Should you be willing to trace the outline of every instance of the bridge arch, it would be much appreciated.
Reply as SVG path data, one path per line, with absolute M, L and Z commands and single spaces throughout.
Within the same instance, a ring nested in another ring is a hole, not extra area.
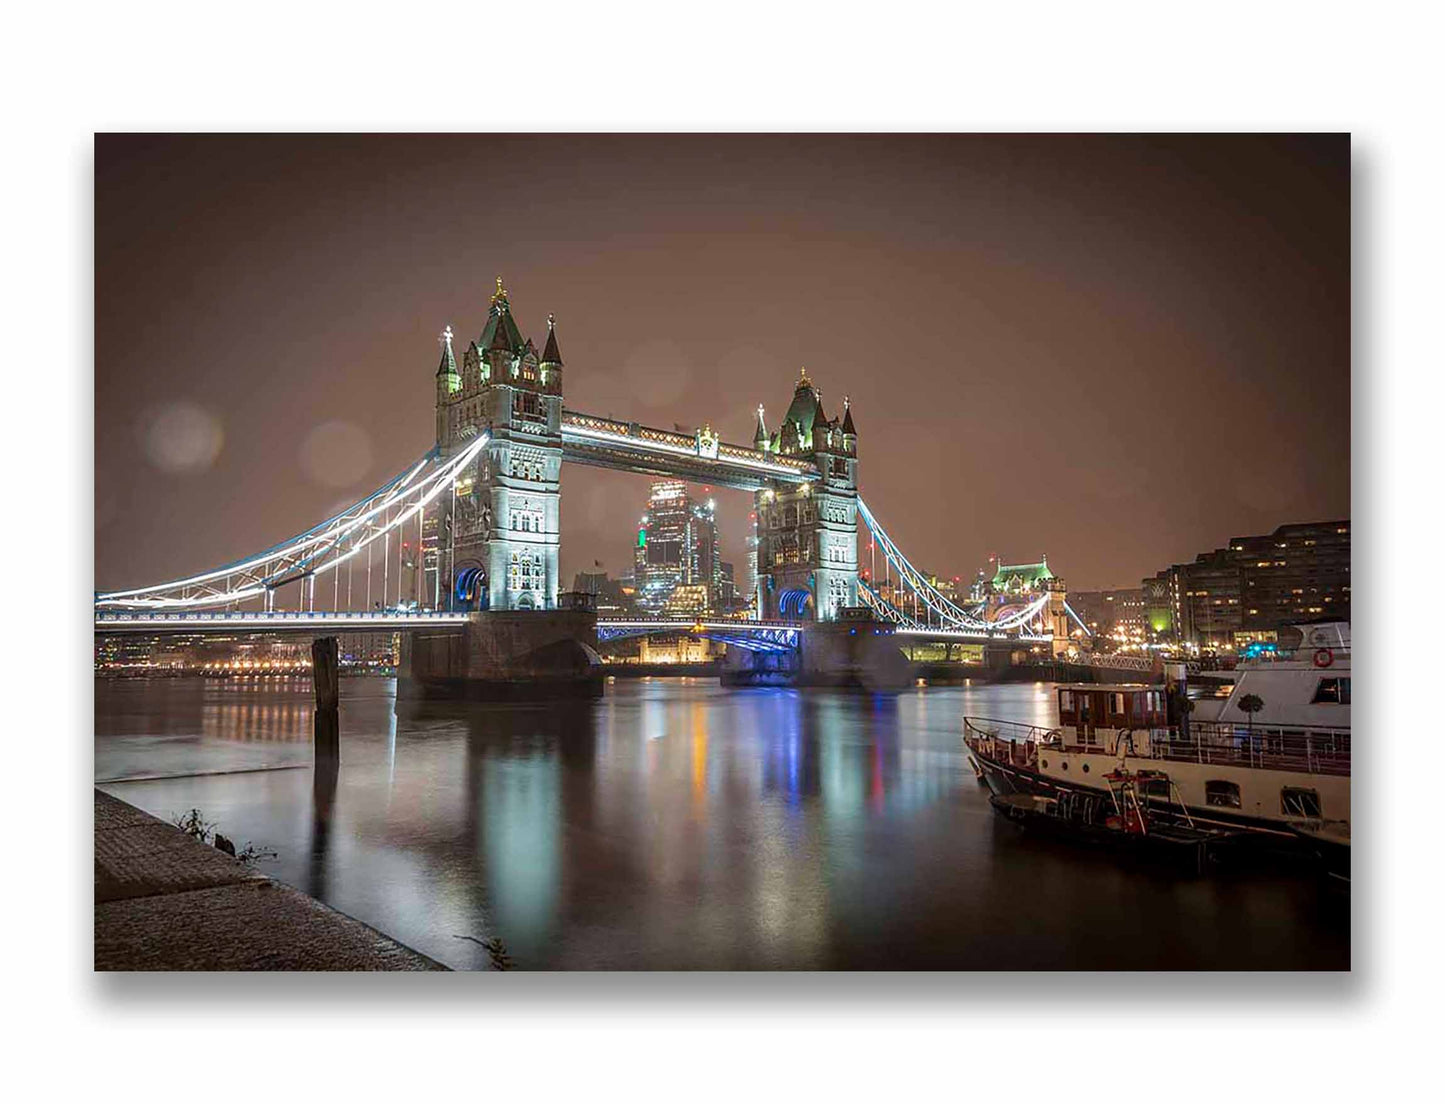
M 786 619 L 809 620 L 815 604 L 812 592 L 806 588 L 796 587 L 783 590 L 778 597 L 778 613 Z
M 453 590 L 455 607 L 460 610 L 486 609 L 488 605 L 488 578 L 484 569 L 480 564 L 472 563 L 460 567 L 456 573 Z

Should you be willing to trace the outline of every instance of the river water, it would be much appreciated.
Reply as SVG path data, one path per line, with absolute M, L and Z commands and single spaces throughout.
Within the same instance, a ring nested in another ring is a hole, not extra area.
M 240 846 L 250 842 L 279 853 L 260 868 L 456 969 L 489 968 L 486 940 L 500 939 L 515 967 L 529 969 L 1341 969 L 1349 966 L 1349 899 L 1304 872 L 1254 871 L 1190 877 L 1131 867 L 1125 860 L 1020 835 L 993 816 L 959 739 L 964 714 L 1053 725 L 1055 696 L 1049 684 L 920 688 L 892 696 L 821 690 L 726 690 L 710 679 L 609 680 L 603 700 L 569 705 L 432 707 L 398 718 L 391 679 L 342 681 L 342 764 L 333 779 L 313 776 L 310 680 L 96 680 L 95 778 L 102 788 L 166 820 L 194 807 Z

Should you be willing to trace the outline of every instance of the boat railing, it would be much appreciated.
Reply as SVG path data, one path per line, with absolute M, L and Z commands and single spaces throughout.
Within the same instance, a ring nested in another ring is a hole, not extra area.
M 1122 730 L 1117 738 L 1127 736 L 1130 758 L 1240 766 L 1301 773 L 1349 776 L 1351 772 L 1351 741 L 1348 729 L 1255 727 L 1221 722 L 1191 722 L 1184 733 L 1177 727 Z M 1039 747 L 1055 747 L 1061 751 L 1085 754 L 1113 753 L 1100 743 L 1082 744 L 1069 740 L 1065 730 L 1017 722 L 965 717 L 965 734 L 980 742 L 983 752 L 1018 765 L 1030 765 L 1036 761 Z
M 1351 772 L 1351 740 L 1349 731 L 1342 729 L 1305 729 L 1265 728 L 1221 722 L 1190 722 L 1185 735 L 1178 729 L 1170 729 L 1150 739 L 1151 757 L 1170 760 L 1225 764 L 1304 773 L 1348 776 Z
M 1013 721 L 964 717 L 965 736 L 978 744 L 985 755 L 1021 766 L 1033 766 L 1037 760 L 1039 746 L 1056 746 L 1062 741 L 1062 732 L 1057 728 L 1048 728 Z

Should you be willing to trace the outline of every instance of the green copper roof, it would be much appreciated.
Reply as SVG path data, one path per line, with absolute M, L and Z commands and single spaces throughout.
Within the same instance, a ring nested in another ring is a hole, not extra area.
M 795 426 L 802 446 L 811 449 L 814 426 L 826 422 L 816 390 L 804 371 L 796 388 L 792 401 L 783 418 L 782 427 Z
M 509 299 L 500 274 L 496 280 L 496 293 L 492 296 L 488 319 L 477 345 L 483 351 L 498 349 L 519 353 L 524 347 L 525 343 L 511 315 Z
M 1007 565 L 1000 563 L 990 585 L 996 590 L 1019 588 L 1032 588 L 1055 577 L 1048 567 L 1047 562 L 1043 561 L 1038 563 L 1015 565 Z
M 506 299 L 493 304 L 485 327 L 477 343 L 481 350 L 500 349 L 511 351 L 520 351 L 525 343 L 512 317 Z

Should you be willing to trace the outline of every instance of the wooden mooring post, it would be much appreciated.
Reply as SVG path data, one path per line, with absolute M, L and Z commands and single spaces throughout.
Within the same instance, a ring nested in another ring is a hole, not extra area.
M 317 763 L 339 761 L 339 658 L 338 639 L 333 636 L 315 639 L 312 644 L 313 682 L 316 700 L 314 718 L 314 756 Z

